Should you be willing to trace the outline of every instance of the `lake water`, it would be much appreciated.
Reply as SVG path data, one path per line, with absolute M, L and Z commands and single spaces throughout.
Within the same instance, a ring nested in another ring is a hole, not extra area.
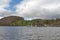
M 60 40 L 60 27 L 4 27 L 0 26 L 0 40 Z

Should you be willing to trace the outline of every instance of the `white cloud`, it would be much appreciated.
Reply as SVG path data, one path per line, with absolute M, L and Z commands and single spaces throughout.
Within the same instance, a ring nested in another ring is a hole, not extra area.
M 8 3 L 9 4 L 11 0 L 0 0 L 0 10 L 2 10 L 2 11 L 6 9 L 4 9 L 7 5 L 8 7 Z
M 1 20 L 3 17 L 0 17 Z
M 60 17 L 60 0 L 23 0 L 20 4 L 16 5 L 16 11 L 18 16 L 20 16 L 28 18 L 56 18 Z
M 9 3 L 11 2 L 11 0 L 0 0 L 0 18 L 1 18 L 9 14 L 10 11 L 9 10 L 4 9 L 5 7 L 9 6 Z M 4 14 L 5 14 L 5 15 Z M 3 15 L 4 15 L 4 16 Z

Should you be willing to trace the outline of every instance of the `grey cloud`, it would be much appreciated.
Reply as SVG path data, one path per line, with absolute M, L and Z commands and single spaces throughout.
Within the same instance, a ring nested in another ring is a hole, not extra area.
M 20 16 L 28 18 L 42 18 L 47 19 L 56 18 L 60 18 L 60 0 L 29 0 L 31 1 L 27 0 L 25 0 L 20 4 L 16 5 L 16 11 L 18 16 Z
M 12 12 L 7 10 L 7 11 L 0 12 L 0 17 L 3 17 L 12 16 L 16 15 Z

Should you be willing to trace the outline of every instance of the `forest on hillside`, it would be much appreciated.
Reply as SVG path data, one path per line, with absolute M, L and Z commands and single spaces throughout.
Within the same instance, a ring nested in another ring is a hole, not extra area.
M 51 20 L 47 19 L 39 19 L 27 20 L 18 20 L 10 24 L 13 26 L 60 26 L 60 19 L 56 18 L 58 19 L 49 19 Z

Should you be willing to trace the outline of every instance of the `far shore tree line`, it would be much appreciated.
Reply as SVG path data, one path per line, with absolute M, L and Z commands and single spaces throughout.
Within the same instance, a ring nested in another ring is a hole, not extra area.
M 36 19 L 28 20 L 24 20 L 24 18 L 23 17 L 15 16 L 7 16 L 9 17 L 5 17 L 1 19 L 0 20 L 0 26 L 46 26 L 44 25 L 51 26 L 60 26 L 60 19 L 59 18 L 53 19 Z
M 54 19 L 39 19 L 27 20 L 18 20 L 14 22 L 11 23 L 12 26 L 36 26 L 34 25 L 41 26 L 48 25 L 49 26 L 60 25 L 60 19 L 58 18 Z

